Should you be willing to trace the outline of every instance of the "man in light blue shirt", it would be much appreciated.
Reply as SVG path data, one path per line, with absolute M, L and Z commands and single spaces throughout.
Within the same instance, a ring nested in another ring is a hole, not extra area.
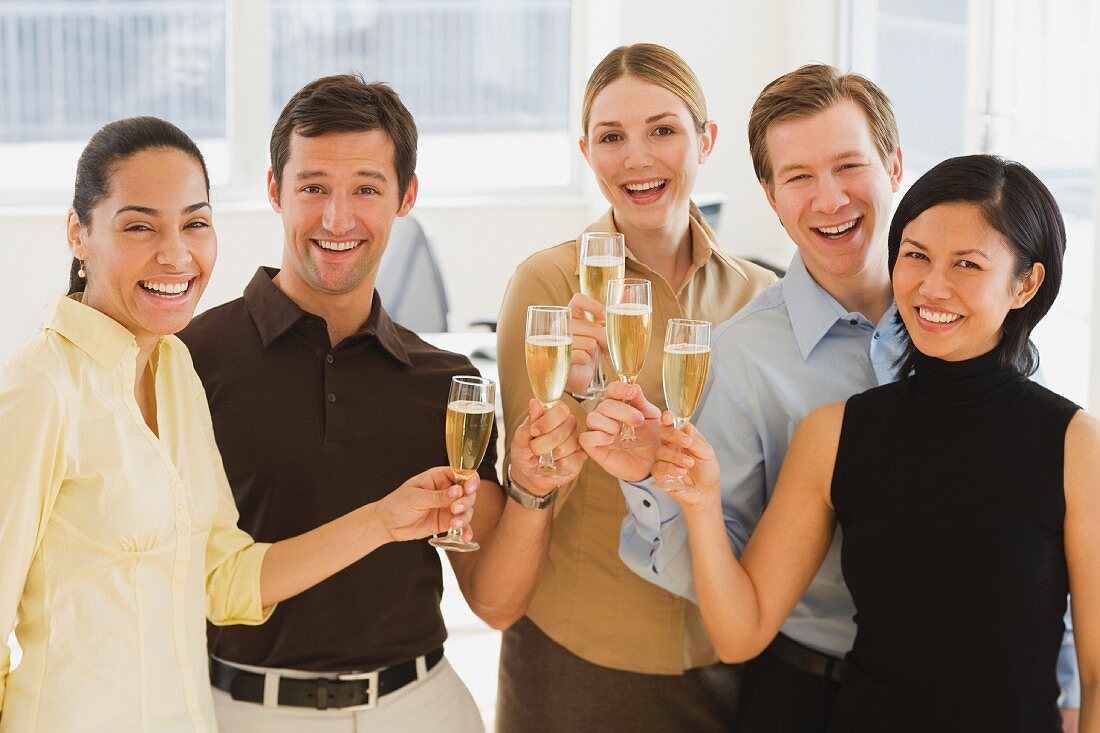
M 750 115 L 749 138 L 754 167 L 769 202 L 798 249 L 785 278 L 750 302 L 737 316 L 717 329 L 712 340 L 711 376 L 695 422 L 714 448 L 722 469 L 723 512 L 731 545 L 740 556 L 771 497 L 788 444 L 798 423 L 816 408 L 894 380 L 900 350 L 886 259 L 886 243 L 893 194 L 899 189 L 903 166 L 896 125 L 888 98 L 870 81 L 857 75 L 843 75 L 830 66 L 809 65 L 773 81 L 759 96 Z M 854 607 L 841 573 L 839 527 L 823 564 L 771 647 L 746 666 L 738 706 L 739 732 L 826 731 L 843 668 L 842 660 L 855 638 Z M 642 578 L 695 601 L 687 532 L 677 503 L 649 483 L 621 483 L 630 511 L 623 524 L 619 555 Z M 614 435 L 617 419 L 641 417 L 625 403 L 609 398 L 591 416 L 582 443 L 592 457 L 614 475 L 637 481 L 649 475 L 651 455 L 616 451 L 605 435 Z M 1075 651 L 1069 632 L 1059 669 L 1068 707 L 1077 707 Z M 631 404 L 652 422 L 657 410 L 637 396 Z M 1075 712 L 1067 717 L 1067 730 L 1075 730 Z M 610 385 L 612 398 L 623 385 Z

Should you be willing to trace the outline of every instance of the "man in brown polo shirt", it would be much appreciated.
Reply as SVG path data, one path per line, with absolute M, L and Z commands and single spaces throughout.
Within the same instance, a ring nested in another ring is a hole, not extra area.
M 450 378 L 476 372 L 465 357 L 438 350 L 388 318 L 373 285 L 394 218 L 408 213 L 416 199 L 416 127 L 408 111 L 389 87 L 344 74 L 310 82 L 287 103 L 272 133 L 268 194 L 285 227 L 282 270 L 260 268 L 241 298 L 203 314 L 183 334 L 207 393 L 218 443 L 239 509 L 241 526 L 262 542 L 286 538 L 383 496 L 424 468 L 445 463 L 444 420 Z M 265 626 L 210 628 L 211 674 L 219 723 L 227 731 L 431 730 L 480 731 L 483 724 L 470 695 L 441 654 L 446 632 L 440 612 L 441 568 L 436 550 L 421 541 L 390 543 L 310 591 L 281 604 Z M 450 555 L 460 587 L 476 613 L 501 629 L 519 617 L 534 588 L 549 534 L 548 501 L 555 487 L 530 475 L 539 454 L 553 449 L 566 471 L 578 471 L 585 455 L 577 447 L 575 421 L 564 407 L 546 412 L 532 405 L 530 419 L 518 430 L 511 456 L 513 478 L 526 489 L 512 489 L 507 503 L 494 475 L 495 439 L 484 457 L 472 532 L 483 548 L 475 553 Z

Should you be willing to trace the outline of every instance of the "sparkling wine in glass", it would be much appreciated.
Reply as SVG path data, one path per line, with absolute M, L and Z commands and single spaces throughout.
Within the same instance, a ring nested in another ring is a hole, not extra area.
M 451 383 L 446 414 L 446 446 L 449 462 L 457 483 L 463 483 L 476 474 L 487 448 L 491 435 L 495 412 L 495 381 L 480 377 L 454 376 Z M 463 539 L 463 531 L 450 527 L 446 536 L 430 538 L 429 544 L 451 551 L 466 552 L 479 549 L 479 543 Z
M 606 313 L 607 339 L 612 363 L 621 380 L 630 385 L 635 382 L 642 368 L 648 351 L 651 331 L 652 307 L 651 282 L 644 279 L 625 278 L 609 280 L 607 288 L 607 308 Z M 632 444 L 637 440 L 634 427 L 624 423 L 620 435 L 620 443 Z
M 530 306 L 527 311 L 525 349 L 527 371 L 534 395 L 546 410 L 553 407 L 561 398 L 569 372 L 572 340 L 569 324 L 570 312 L 569 307 L 547 306 Z M 537 470 L 539 475 L 558 479 L 562 475 L 556 465 L 552 453 L 540 455 Z
M 703 394 L 709 370 L 711 323 L 706 321 L 683 319 L 669 319 L 665 339 L 662 375 L 666 405 L 673 416 L 675 429 L 680 429 L 693 415 Z M 698 490 L 684 484 L 683 477 L 670 475 L 658 484 L 668 491 L 692 492 Z
M 582 294 L 594 299 L 606 306 L 607 283 L 612 279 L 623 278 L 625 274 L 625 237 L 619 232 L 584 232 L 581 237 L 580 254 L 580 281 Z M 595 370 L 592 383 L 586 393 L 578 396 L 584 398 L 597 397 L 604 389 L 604 379 L 598 344 L 594 353 L 595 363 Z

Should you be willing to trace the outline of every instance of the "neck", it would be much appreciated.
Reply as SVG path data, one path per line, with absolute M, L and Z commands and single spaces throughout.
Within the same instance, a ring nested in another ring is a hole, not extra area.
M 877 323 L 893 302 L 893 296 L 887 264 L 886 249 L 881 247 L 881 255 L 869 258 L 862 269 L 857 273 L 847 277 L 831 277 L 826 274 L 815 273 L 807 267 L 815 281 L 831 295 L 843 307 L 850 312 L 860 313 L 873 323 Z
M 319 292 L 309 287 L 298 278 L 285 275 L 288 271 L 285 267 L 273 278 L 273 282 L 280 291 L 303 310 L 324 319 L 329 333 L 330 344 L 334 347 L 357 331 L 362 324 L 369 318 L 372 308 L 374 288 L 374 277 L 367 278 L 356 288 L 345 293 L 336 294 Z
M 665 279 L 675 291 L 679 290 L 692 263 L 691 230 L 688 210 L 684 209 L 681 215 L 677 216 L 665 226 L 657 229 L 645 229 L 635 226 L 624 218 L 613 214 L 616 228 L 624 235 L 627 244 L 634 257 Z

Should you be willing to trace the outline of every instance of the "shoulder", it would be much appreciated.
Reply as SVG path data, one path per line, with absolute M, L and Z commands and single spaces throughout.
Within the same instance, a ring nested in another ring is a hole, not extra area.
M 715 366 L 754 362 L 765 357 L 765 353 L 786 337 L 793 341 L 793 331 L 780 284 L 776 283 L 756 295 L 735 315 L 715 328 L 712 338 L 712 348 L 717 358 Z
M 1083 410 L 1077 410 L 1071 419 L 1066 431 L 1066 452 L 1067 458 L 1071 455 L 1080 455 L 1095 454 L 1092 459 L 1100 465 L 1100 419 Z
M 250 324 L 251 320 L 246 303 L 243 296 L 209 309 L 192 319 L 191 323 L 178 334 L 178 338 L 192 351 L 203 348 L 213 341 L 224 341 L 227 335 L 234 333 Z
M 421 370 L 429 370 L 443 373 L 449 376 L 470 375 L 478 375 L 478 370 L 473 365 L 469 358 L 464 355 L 437 347 L 424 340 L 413 331 L 393 321 L 396 333 L 405 349 L 414 369 Z
M 577 246 L 575 240 L 568 240 L 559 244 L 537 251 L 526 258 L 517 266 L 515 277 L 535 277 L 544 278 L 549 274 L 559 274 L 570 277 L 576 272 L 577 256 Z
M 713 251 L 715 256 L 718 260 L 737 272 L 739 276 L 743 278 L 753 292 L 758 292 L 777 282 L 777 276 L 773 271 L 749 261 L 715 248 Z
M 0 362 L 0 400 L 14 399 L 21 403 L 43 409 L 50 405 L 58 405 L 62 402 L 60 384 L 68 380 L 75 384 L 74 363 L 70 351 L 75 348 L 61 337 L 51 332 L 46 332 L 37 336 Z
M 799 425 L 796 434 L 801 434 L 804 440 L 809 441 L 819 445 L 823 443 L 832 445 L 835 450 L 844 420 L 848 404 L 847 400 L 827 404 L 812 411 Z

